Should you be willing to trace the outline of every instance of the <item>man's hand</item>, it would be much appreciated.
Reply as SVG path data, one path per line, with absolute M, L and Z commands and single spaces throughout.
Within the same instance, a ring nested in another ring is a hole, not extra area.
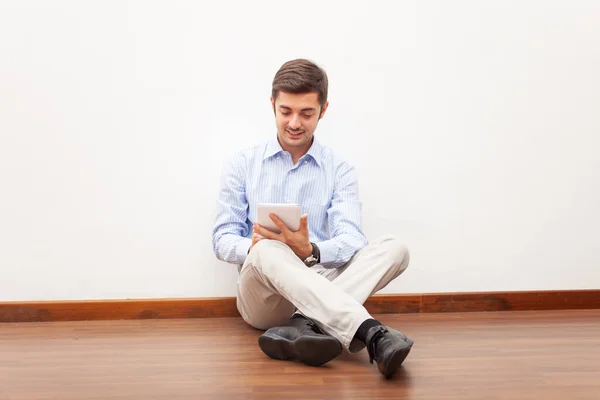
M 258 234 L 264 238 L 268 239 L 277 240 L 288 245 L 301 260 L 304 260 L 312 254 L 312 246 L 309 239 L 308 221 L 307 223 L 308 214 L 306 214 L 301 217 L 299 230 L 295 232 L 289 230 L 285 224 L 274 214 L 270 214 L 270 217 L 282 233 L 275 233 L 263 227 L 257 223 L 254 223 L 254 230 L 253 239 L 255 234 Z
M 256 243 L 263 239 L 256 231 L 257 230 L 253 229 L 252 240 L 251 246 L 250 246 L 248 250 L 248 255 Z

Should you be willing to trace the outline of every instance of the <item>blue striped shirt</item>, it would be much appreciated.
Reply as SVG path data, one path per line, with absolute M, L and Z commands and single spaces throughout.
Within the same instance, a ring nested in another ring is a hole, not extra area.
M 301 205 L 302 213 L 307 213 L 310 241 L 316 243 L 320 249 L 322 266 L 334 268 L 344 265 L 358 250 L 367 245 L 367 240 L 361 229 L 361 203 L 359 199 L 357 176 L 354 167 L 334 154 L 332 150 L 322 145 L 315 139 L 309 151 L 294 166 L 290 153 L 283 150 L 276 137 L 264 143 L 237 153 L 225 164 L 221 178 L 221 184 L 212 236 L 213 240 L 213 249 L 218 259 L 235 264 L 243 264 L 251 244 L 252 226 L 257 217 L 257 204 L 262 203 L 295 203 Z

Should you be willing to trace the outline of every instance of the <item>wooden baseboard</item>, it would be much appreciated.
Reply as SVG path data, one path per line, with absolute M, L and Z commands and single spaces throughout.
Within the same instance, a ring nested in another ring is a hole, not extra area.
M 171 299 L 143 299 L 121 300 L 24 302 L 0 302 L 0 322 L 33 322 L 56 321 L 101 320 L 194 318 L 239 317 L 235 297 L 219 298 Z M 371 314 L 402 313 L 470 312 L 495 311 L 557 310 L 574 309 L 600 309 L 600 290 L 572 290 L 566 291 L 477 292 L 471 293 L 443 293 L 395 295 L 374 295 L 364 305 Z

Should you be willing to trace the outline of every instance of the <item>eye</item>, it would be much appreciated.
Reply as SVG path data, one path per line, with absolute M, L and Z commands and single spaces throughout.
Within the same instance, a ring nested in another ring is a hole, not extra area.
M 310 113 L 311 114 L 303 113 L 303 116 L 307 118 L 311 118 L 314 114 Z
M 291 112 L 287 111 L 283 112 L 285 111 L 282 111 L 280 112 L 281 114 L 286 116 L 291 114 Z

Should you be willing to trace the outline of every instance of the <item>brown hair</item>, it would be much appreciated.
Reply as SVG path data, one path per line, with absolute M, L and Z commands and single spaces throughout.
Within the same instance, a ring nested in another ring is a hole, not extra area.
M 287 62 L 283 64 L 274 77 L 272 87 L 272 97 L 276 100 L 279 91 L 291 93 L 304 93 L 317 92 L 321 108 L 327 102 L 328 86 L 328 80 L 326 72 L 313 62 L 305 59 L 295 59 Z

